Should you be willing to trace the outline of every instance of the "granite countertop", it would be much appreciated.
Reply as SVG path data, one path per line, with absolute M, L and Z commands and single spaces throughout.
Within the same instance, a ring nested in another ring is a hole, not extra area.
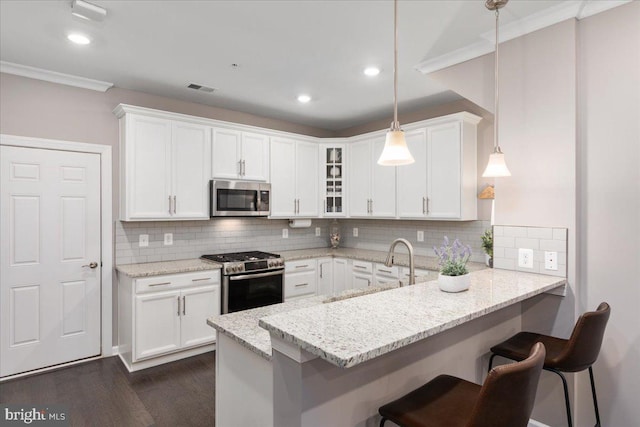
M 497 269 L 485 269 L 471 273 L 471 286 L 468 291 L 457 293 L 447 293 L 440 291 L 436 281 L 427 282 L 327 304 L 317 304 L 304 308 L 260 318 L 259 325 L 278 337 L 339 367 L 346 368 L 351 367 L 518 302 L 566 284 L 565 278 Z
M 173 274 L 191 272 L 220 269 L 222 265 L 216 262 L 199 259 L 188 259 L 182 260 L 157 262 L 134 264 L 117 265 L 115 270 L 132 278 L 136 278 L 145 277 L 168 274 Z
M 350 248 L 316 248 L 291 251 L 280 251 L 279 254 L 287 261 L 325 257 L 335 257 L 352 259 L 380 263 L 384 263 L 388 252 L 384 251 Z M 436 257 L 431 257 L 415 255 L 414 258 L 415 268 L 437 271 L 439 270 Z M 409 266 L 409 258 L 407 253 L 394 253 L 394 265 Z M 473 262 L 468 262 L 467 267 L 469 271 L 475 271 L 488 268 L 483 263 Z

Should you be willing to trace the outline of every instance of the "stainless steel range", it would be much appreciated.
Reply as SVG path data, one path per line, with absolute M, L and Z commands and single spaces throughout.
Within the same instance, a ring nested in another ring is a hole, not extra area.
M 221 305 L 223 314 L 274 304 L 283 302 L 283 289 L 284 259 L 276 254 L 257 251 L 232 253 L 204 255 L 200 258 L 222 263 L 222 286 Z

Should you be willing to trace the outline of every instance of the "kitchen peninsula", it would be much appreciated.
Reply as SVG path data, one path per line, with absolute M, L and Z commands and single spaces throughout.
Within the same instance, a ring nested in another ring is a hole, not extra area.
M 403 394 L 436 375 L 445 372 L 481 383 L 486 368 L 488 348 L 493 344 L 520 330 L 520 302 L 566 284 L 565 278 L 493 269 L 472 272 L 472 283 L 469 291 L 453 294 L 441 292 L 435 280 L 324 304 L 325 297 L 320 296 L 213 318 L 207 322 L 217 330 L 216 384 L 216 425 L 307 426 L 311 425 L 368 426 L 377 422 L 377 408 L 382 404 Z

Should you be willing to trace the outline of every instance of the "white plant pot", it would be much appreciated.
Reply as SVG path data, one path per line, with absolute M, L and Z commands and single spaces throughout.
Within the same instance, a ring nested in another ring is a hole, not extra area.
M 438 284 L 441 291 L 454 293 L 468 290 L 470 286 L 470 273 L 460 276 L 447 276 L 440 273 L 438 277 Z

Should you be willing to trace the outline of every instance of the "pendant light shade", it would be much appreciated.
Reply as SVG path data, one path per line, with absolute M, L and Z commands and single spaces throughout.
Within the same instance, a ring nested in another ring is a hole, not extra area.
M 389 130 L 386 135 L 385 146 L 377 162 L 379 165 L 388 166 L 395 166 L 411 164 L 416 161 L 411 154 L 407 146 L 404 133 L 400 127 L 397 116 L 397 37 L 397 0 L 394 3 L 394 119 Z
M 485 6 L 490 10 L 495 11 L 496 21 L 495 53 L 494 57 L 495 61 L 495 87 L 494 110 L 494 152 L 490 155 L 488 164 L 483 173 L 482 177 L 507 177 L 511 175 L 505 161 L 505 157 L 501 150 L 499 143 L 499 53 L 499 9 L 505 6 L 509 0 L 486 0 Z

